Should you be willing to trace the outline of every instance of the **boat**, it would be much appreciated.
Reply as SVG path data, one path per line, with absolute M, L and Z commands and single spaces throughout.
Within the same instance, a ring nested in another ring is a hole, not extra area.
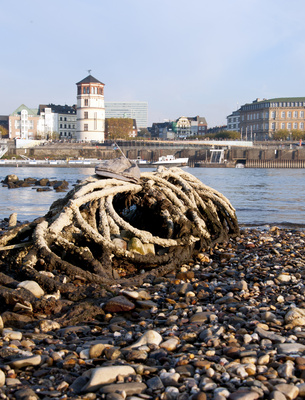
M 242 163 L 237 163 L 235 167 L 236 168 L 245 168 L 245 165 Z
M 165 155 L 167 156 L 163 156 L 159 157 L 158 161 L 152 162 L 151 165 L 154 166 L 161 166 L 159 165 L 166 166 L 186 166 L 188 163 L 188 158 L 177 158 L 173 155 Z
M 139 158 L 135 160 L 131 160 L 135 162 L 136 162 L 139 167 L 142 168 L 154 168 L 160 166 L 172 167 L 175 166 L 179 167 L 188 165 L 188 158 L 177 158 L 176 159 L 174 155 L 165 155 L 167 156 L 163 156 L 159 157 L 157 161 L 151 161 L 143 160 Z

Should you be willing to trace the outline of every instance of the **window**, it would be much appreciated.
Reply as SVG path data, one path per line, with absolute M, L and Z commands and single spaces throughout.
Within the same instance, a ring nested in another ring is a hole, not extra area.
M 88 124 L 84 124 L 84 131 L 88 131 Z
M 299 125 L 295 122 L 294 124 L 293 122 L 293 129 L 297 129 L 297 125 Z
M 85 102 L 85 106 L 88 106 L 88 99 L 85 99 L 84 104 Z
M 300 129 L 303 130 L 304 130 L 304 124 L 302 121 L 300 124 Z
M 291 118 L 292 113 L 290 112 L 292 111 L 288 111 L 287 114 L 287 118 Z
M 62 128 L 62 124 L 60 124 L 60 128 Z
M 293 118 L 298 118 L 298 111 L 294 111 L 293 116 L 295 117 Z
M 91 88 L 87 87 L 87 94 L 90 94 L 90 89 Z
M 271 113 L 271 118 L 275 118 L 276 117 L 276 113 L 277 112 L 273 111 Z
M 83 94 L 86 94 L 86 88 L 84 86 L 83 90 Z
M 285 118 L 285 112 L 283 110 L 281 113 L 281 118 Z
M 289 129 L 290 131 L 291 127 L 291 123 L 288 123 L 287 125 L 287 129 Z
M 281 123 L 281 129 L 285 129 L 285 123 Z
M 60 117 L 60 121 L 62 121 L 62 117 Z
M 271 129 L 274 130 L 275 130 L 275 125 L 274 121 L 271 125 Z
M 88 119 L 88 112 L 84 112 L 84 118 L 87 119 Z
M 304 111 L 300 111 L 300 118 L 304 118 Z

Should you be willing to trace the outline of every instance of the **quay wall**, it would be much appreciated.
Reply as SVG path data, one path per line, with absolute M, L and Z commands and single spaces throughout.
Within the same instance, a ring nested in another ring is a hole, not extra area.
M 224 159 L 222 164 L 230 167 L 234 166 L 238 163 L 242 163 L 245 167 L 254 168 L 305 168 L 305 147 L 297 146 L 293 148 L 282 148 L 273 146 L 236 147 L 224 148 Z M 17 148 L 11 145 L 9 150 L 3 158 L 13 158 L 28 157 L 32 159 L 53 159 L 60 160 L 84 158 L 102 159 L 100 160 L 116 158 L 120 155 L 120 151 L 115 149 L 111 146 L 97 146 L 85 144 L 69 143 L 57 143 L 44 146 L 38 146 L 31 148 Z M 172 144 L 153 148 L 144 144 L 141 147 L 138 142 L 136 146 L 122 146 L 121 149 L 128 158 L 133 159 L 141 159 L 151 161 L 156 161 L 161 156 L 170 154 L 179 157 L 188 157 L 190 166 L 195 166 L 199 163 L 204 163 L 209 164 L 211 161 L 211 146 L 186 146 L 183 148 L 176 148 Z

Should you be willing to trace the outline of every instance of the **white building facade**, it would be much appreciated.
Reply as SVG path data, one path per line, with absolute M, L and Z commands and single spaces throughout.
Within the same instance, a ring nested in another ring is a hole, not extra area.
M 76 136 L 77 141 L 83 141 L 88 142 L 93 141 L 104 142 L 105 134 L 105 115 L 104 92 L 104 84 L 92 76 L 90 75 L 76 84 L 77 86 L 77 113 Z

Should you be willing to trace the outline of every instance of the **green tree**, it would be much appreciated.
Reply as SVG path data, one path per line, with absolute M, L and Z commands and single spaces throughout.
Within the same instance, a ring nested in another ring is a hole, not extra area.
M 295 129 L 291 131 L 291 136 L 293 140 L 299 140 L 304 138 L 304 131 Z
M 274 132 L 273 137 L 274 140 L 287 140 L 289 137 L 289 130 L 285 129 L 281 129 Z
M 140 130 L 138 132 L 138 136 L 141 137 L 146 138 L 150 138 L 151 134 L 150 136 L 150 133 L 147 128 L 140 128 Z
M 241 138 L 241 136 L 240 132 L 236 131 L 228 131 L 229 133 L 229 138 L 233 140 L 237 140 Z

